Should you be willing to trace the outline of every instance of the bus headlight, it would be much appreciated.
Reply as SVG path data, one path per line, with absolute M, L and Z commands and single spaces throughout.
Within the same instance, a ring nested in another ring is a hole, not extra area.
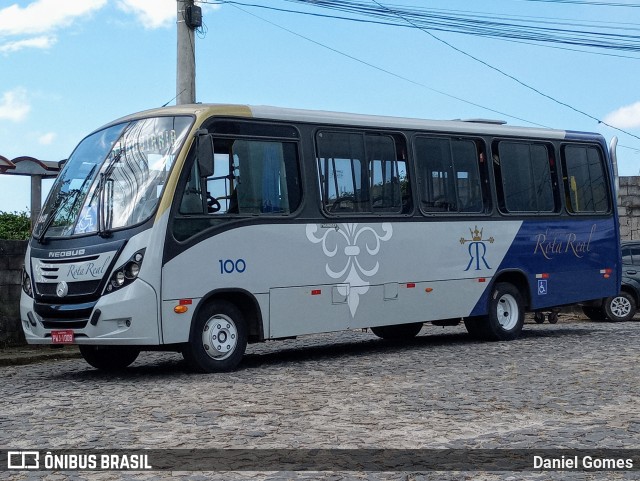
M 135 279 L 138 275 L 140 270 L 140 266 L 139 264 L 135 262 L 131 262 L 126 266 L 125 271 L 124 273 L 126 278 L 131 279 Z
M 118 267 L 113 273 L 105 289 L 105 293 L 111 293 L 131 283 L 138 277 L 144 257 L 145 248 L 134 254 L 126 263 Z
M 25 294 L 27 294 L 29 297 L 33 297 L 33 291 L 30 277 L 27 272 L 25 267 L 23 265 L 22 274 L 22 288 Z

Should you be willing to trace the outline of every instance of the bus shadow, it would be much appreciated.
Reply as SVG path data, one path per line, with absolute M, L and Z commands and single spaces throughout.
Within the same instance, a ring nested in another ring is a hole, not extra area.
M 450 347 L 454 350 L 457 346 L 480 345 L 493 343 L 475 340 L 465 332 L 447 333 L 434 333 L 427 331 L 413 339 L 402 341 L 390 341 L 372 337 L 367 339 L 339 342 L 331 341 L 314 345 L 283 345 L 278 348 L 279 341 L 274 341 L 267 352 L 248 352 L 239 367 L 238 371 L 281 365 L 304 361 L 318 361 L 336 359 L 343 357 L 355 357 L 387 353 L 401 353 L 423 348 L 430 349 L 441 347 Z M 192 374 L 182 356 L 176 353 L 161 353 L 160 359 L 146 362 L 144 351 L 137 362 L 126 370 L 114 372 L 106 372 L 91 368 L 87 364 L 86 369 L 73 373 L 66 372 L 53 375 L 52 377 L 68 380 L 133 380 L 154 377 L 179 377 Z M 561 338 L 569 336 L 578 337 L 590 335 L 595 329 L 563 327 L 551 330 L 543 329 L 529 329 L 525 327 L 519 339 L 511 342 L 515 343 L 540 338 Z M 230 374 L 213 374 L 217 376 L 224 376 Z M 285 341 L 295 343 L 304 341 Z
M 312 346 L 292 347 L 287 347 L 275 350 L 272 352 L 247 354 L 240 365 L 240 369 L 253 368 L 299 361 L 331 359 L 347 356 L 356 356 L 383 353 L 395 353 L 423 348 L 452 347 L 475 344 L 481 345 L 492 343 L 474 339 L 467 332 L 435 334 L 428 332 L 413 339 L 401 341 L 392 341 L 375 338 L 368 340 L 325 344 Z M 523 340 L 542 338 L 589 335 L 594 330 L 588 329 L 580 329 L 562 328 L 551 331 L 541 330 L 529 330 L 525 328 L 517 342 Z

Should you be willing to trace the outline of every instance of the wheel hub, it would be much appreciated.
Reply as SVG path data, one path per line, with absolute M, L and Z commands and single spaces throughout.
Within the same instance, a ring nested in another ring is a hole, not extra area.
M 497 311 L 497 317 L 499 322 L 503 329 L 508 330 L 512 329 L 517 324 L 519 315 L 516 299 L 511 294 L 505 294 L 498 300 Z
M 203 346 L 208 356 L 216 360 L 223 360 L 230 356 L 235 350 L 238 340 L 238 332 L 235 323 L 228 317 L 224 315 L 215 315 L 208 320 L 203 328 L 202 337 Z
M 622 296 L 618 296 L 613 299 L 610 306 L 613 314 L 618 317 L 622 318 L 629 314 L 631 310 L 631 306 L 630 302 L 626 298 Z

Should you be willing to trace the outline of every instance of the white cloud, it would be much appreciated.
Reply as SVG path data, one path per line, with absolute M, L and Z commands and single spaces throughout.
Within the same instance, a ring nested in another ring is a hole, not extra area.
M 640 101 L 630 105 L 622 107 L 608 114 L 604 120 L 607 123 L 619 128 L 631 128 L 640 127 Z
M 136 15 L 145 28 L 151 29 L 168 26 L 174 23 L 177 15 L 177 4 L 176 0 L 118 0 L 118 7 L 126 13 L 132 13 Z
M 101 8 L 106 4 L 107 0 L 62 1 L 58 0 L 34 0 L 25 7 L 21 7 L 17 4 L 13 4 L 0 10 L 0 31 L 3 36 L 45 33 L 67 26 L 77 19 L 83 17 Z
M 146 29 L 152 29 L 171 26 L 175 24 L 177 16 L 177 4 L 176 0 L 118 0 L 118 7 L 125 12 L 135 14 Z M 211 11 L 219 9 L 219 5 L 201 4 L 203 11 Z
M 18 88 L 4 92 L 0 100 L 0 120 L 4 119 L 16 122 L 19 122 L 25 120 L 31 109 L 26 89 L 19 87 Z
M 9 42 L 4 44 L 0 44 L 0 53 L 12 53 L 27 48 L 47 49 L 56 43 L 57 39 L 52 36 L 41 36 L 28 39 Z
M 52 132 L 50 132 L 39 136 L 37 140 L 39 144 L 44 145 L 51 145 L 55 139 L 56 138 L 56 134 Z
M 27 48 L 48 49 L 57 42 L 55 32 L 85 18 L 86 16 L 103 8 L 110 0 L 84 0 L 80 1 L 44 0 L 33 0 L 24 7 L 16 3 L 0 9 L 0 40 L 13 36 L 24 37 L 18 40 L 10 41 L 6 40 L 0 44 L 0 53 L 12 53 Z M 175 26 L 177 5 L 176 0 L 117 0 L 116 6 L 125 13 L 134 15 L 146 29 Z M 220 7 L 215 5 L 202 4 L 202 8 L 209 11 L 216 10 Z

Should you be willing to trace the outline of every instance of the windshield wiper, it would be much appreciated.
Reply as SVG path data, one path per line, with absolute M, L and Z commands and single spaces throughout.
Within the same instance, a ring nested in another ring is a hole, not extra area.
M 64 193 L 60 193 L 58 202 L 49 215 L 46 220 L 42 228 L 41 234 L 37 236 L 36 239 L 38 243 L 42 244 L 44 240 L 46 232 L 50 227 L 55 219 L 57 215 L 60 211 L 67 203 L 72 194 L 77 193 L 79 189 L 74 189 Z
M 79 189 L 73 189 L 65 193 L 59 193 L 59 200 L 47 219 L 39 236 L 35 237 L 38 243 L 42 244 L 46 233 L 52 224 L 55 218 L 60 211 L 68 202 L 69 198 L 74 197 L 74 202 L 71 209 L 72 211 L 80 196 L 78 194 L 84 191 L 85 186 L 92 177 L 93 173 L 96 168 L 95 164 L 87 175 L 83 183 Z

